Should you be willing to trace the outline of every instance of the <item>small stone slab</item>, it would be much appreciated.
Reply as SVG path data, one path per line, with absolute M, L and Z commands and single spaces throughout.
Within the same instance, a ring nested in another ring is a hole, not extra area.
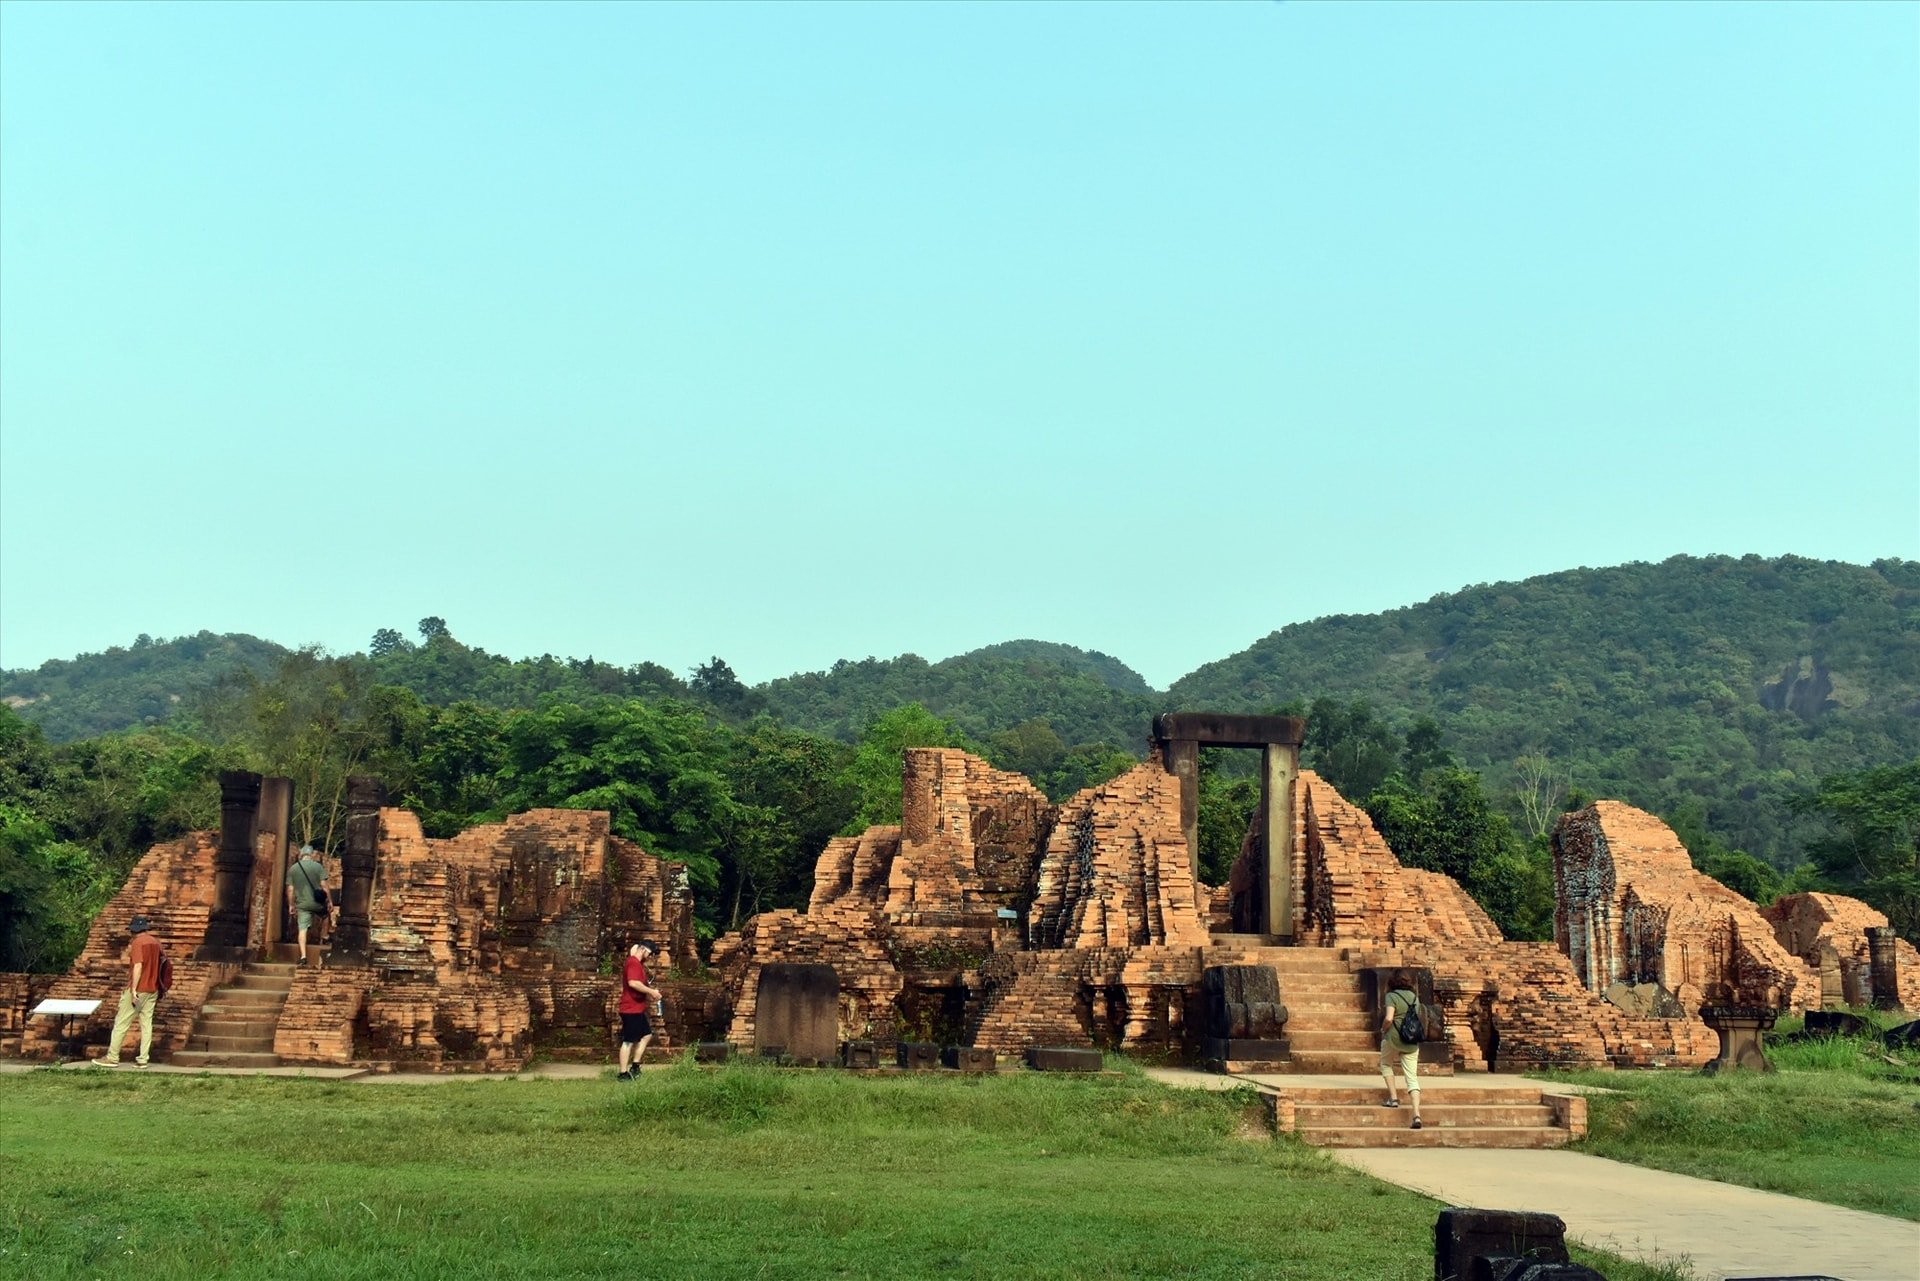
M 932 1043 L 902 1042 L 897 1045 L 896 1053 L 897 1067 L 914 1071 L 925 1071 L 936 1070 L 940 1065 L 940 1047 Z
M 878 1069 L 882 1064 L 881 1049 L 879 1043 L 871 1041 L 849 1041 L 841 1047 L 841 1062 L 844 1067 L 852 1069 Z
M 1501 1259 L 1534 1263 L 1570 1263 L 1565 1243 L 1565 1222 L 1557 1216 L 1544 1213 L 1454 1207 L 1441 1211 L 1435 1222 L 1434 1281 L 1475 1281 L 1475 1264 L 1483 1259 Z M 1482 1275 L 1498 1275 L 1504 1281 L 1510 1268 L 1492 1274 L 1490 1268 L 1482 1268 Z
M 1096 1072 L 1102 1070 L 1104 1063 L 1101 1052 L 1090 1048 L 1032 1046 L 1025 1051 L 1025 1063 L 1031 1069 L 1042 1071 L 1083 1072 Z
M 1210 1061 L 1235 1062 L 1239 1061 L 1286 1062 L 1290 1060 L 1290 1043 L 1287 1038 L 1257 1039 L 1225 1039 L 1208 1037 L 1203 1039 L 1203 1056 Z
M 700 1063 L 724 1063 L 730 1060 L 734 1048 L 731 1042 L 700 1042 L 695 1045 L 695 1062 Z
M 960 1046 L 947 1046 L 941 1052 L 941 1062 L 945 1067 L 971 1073 L 990 1073 L 996 1070 L 997 1060 L 993 1051 L 981 1048 Z
M 1855 1036 L 1871 1033 L 1872 1025 L 1862 1017 L 1846 1011 L 1809 1011 L 1805 1017 L 1803 1035 L 1809 1037 Z

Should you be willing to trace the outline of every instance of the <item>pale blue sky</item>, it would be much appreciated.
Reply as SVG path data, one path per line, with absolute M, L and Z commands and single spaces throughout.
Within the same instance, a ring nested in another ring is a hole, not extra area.
M 430 613 L 489 650 L 691 665 L 719 653 L 750 680 L 908 650 L 933 658 L 1019 636 L 1112 652 L 1160 686 L 1293 620 L 1403 605 L 1464 584 L 1685 552 L 1920 558 L 1920 7 L 1908 4 L 537 5 L 52 5 L 0 5 L 0 666 L 211 627 L 345 651 Z

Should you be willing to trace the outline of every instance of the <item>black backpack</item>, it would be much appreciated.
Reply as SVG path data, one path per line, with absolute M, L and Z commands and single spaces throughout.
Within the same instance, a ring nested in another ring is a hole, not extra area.
M 1426 1029 L 1421 1014 L 1421 1006 L 1416 995 L 1406 1012 L 1395 1026 L 1395 1034 L 1400 1042 L 1407 1045 L 1420 1044 L 1425 1038 Z
M 167 995 L 173 985 L 174 977 L 174 968 L 170 957 L 163 952 L 157 967 L 156 982 L 156 998 L 163 997 Z

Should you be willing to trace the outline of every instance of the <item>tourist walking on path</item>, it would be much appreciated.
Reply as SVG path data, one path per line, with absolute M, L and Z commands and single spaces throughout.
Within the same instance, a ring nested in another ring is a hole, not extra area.
M 654 1033 L 649 1013 L 656 1010 L 662 994 L 650 984 L 646 963 L 655 953 L 649 943 L 637 941 L 630 946 L 624 965 L 618 1008 L 621 1024 L 619 1055 L 619 1080 L 630 1080 L 637 1072 L 646 1047 Z
M 1393 1072 L 1396 1059 L 1405 1078 L 1412 1114 L 1412 1129 L 1422 1129 L 1418 1075 L 1419 1041 L 1408 1042 L 1401 1037 L 1401 1027 L 1408 1013 L 1418 1008 L 1419 1001 L 1412 974 L 1403 968 L 1391 972 L 1388 994 L 1383 1002 L 1383 1015 L 1380 1069 L 1386 1083 L 1388 1098 L 1384 1106 L 1397 1109 L 1400 1105 L 1395 1089 Z
M 125 1038 L 136 1015 L 140 1024 L 140 1041 L 136 1063 L 143 1068 L 149 1064 L 155 1008 L 158 998 L 164 949 L 152 933 L 150 920 L 143 913 L 132 916 L 129 927 L 132 937 L 128 950 L 128 981 L 121 994 L 107 1050 L 100 1063 L 118 1067 Z
M 326 872 L 320 856 L 311 844 L 304 844 L 299 851 L 299 857 L 290 869 L 287 880 L 288 892 L 297 918 L 299 961 L 304 965 L 308 960 L 308 931 L 317 920 L 324 922 L 331 914 L 330 899 L 325 886 Z

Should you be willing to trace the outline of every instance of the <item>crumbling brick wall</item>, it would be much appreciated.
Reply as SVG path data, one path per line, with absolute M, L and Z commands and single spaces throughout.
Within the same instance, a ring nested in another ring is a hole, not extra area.
M 1693 868 L 1685 847 L 1659 818 L 1619 802 L 1601 801 L 1561 818 L 1552 837 L 1556 891 L 1555 939 L 1589 992 L 1600 993 L 1616 982 L 1660 984 L 1692 1012 L 1707 1003 L 1807 1007 L 1818 1005 L 1818 976 L 1777 941 L 1769 921 L 1748 900 Z
M 1870 961 L 1865 929 L 1886 927 L 1886 915 L 1856 899 L 1835 894 L 1805 893 L 1782 897 L 1761 913 L 1771 926 L 1777 941 L 1818 975 L 1824 1005 L 1865 1005 L 1871 1002 Z M 1899 993 L 1902 1006 L 1909 1010 L 1920 1009 L 1920 952 L 1903 939 L 1897 939 Z
M 0 1058 L 19 1056 L 32 1009 L 47 996 L 56 979 L 53 975 L 17 973 L 0 973 Z M 54 1018 L 53 1023 L 57 1029 L 60 1020 Z
M 91 924 L 86 945 L 68 972 L 47 986 L 44 996 L 65 999 L 98 999 L 103 1002 L 95 1015 L 75 1022 L 73 1035 L 90 1043 L 90 1055 L 103 1052 L 127 975 L 126 952 L 132 938 L 127 929 L 134 914 L 148 915 L 154 933 L 174 963 L 174 989 L 156 1004 L 152 1054 L 157 1062 L 183 1046 L 211 989 L 239 973 L 237 967 L 193 961 L 190 954 L 203 943 L 214 898 L 215 833 L 200 832 L 154 846 L 136 863 L 127 880 Z M 26 1057 L 52 1057 L 59 1037 L 59 1020 L 34 1019 L 24 1029 L 20 1051 Z
M 825 963 L 833 966 L 840 980 L 839 1025 L 842 1035 L 850 1039 L 866 1037 L 891 1024 L 904 982 L 887 949 L 887 922 L 883 911 L 849 905 L 828 907 L 804 914 L 789 910 L 758 913 L 740 931 L 716 941 L 710 963 L 724 986 L 729 1014 L 726 1039 L 742 1048 L 753 1046 L 759 973 L 764 965 L 778 963 Z

